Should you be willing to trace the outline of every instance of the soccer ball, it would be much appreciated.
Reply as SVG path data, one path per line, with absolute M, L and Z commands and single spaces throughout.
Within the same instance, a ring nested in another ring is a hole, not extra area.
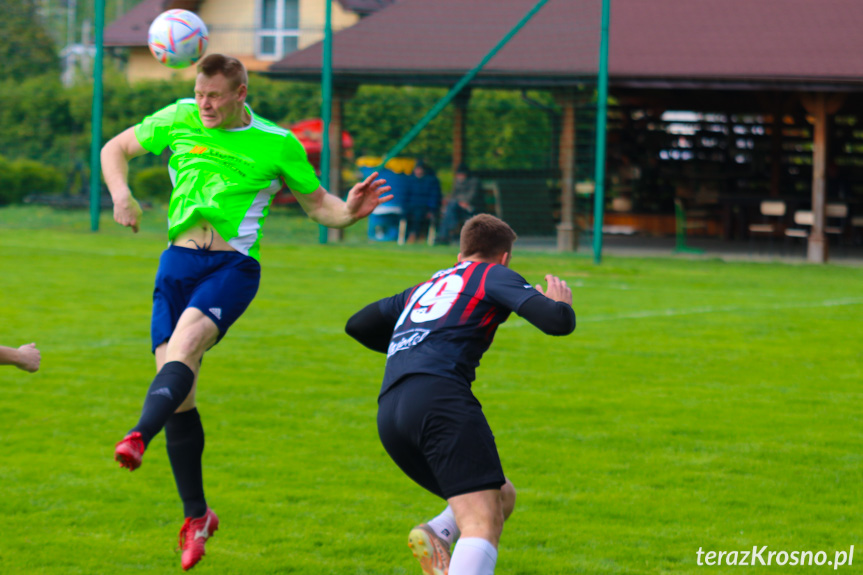
M 189 67 L 196 62 L 203 56 L 208 44 L 208 30 L 203 21 L 194 13 L 180 9 L 171 9 L 159 15 L 150 26 L 148 34 L 148 43 L 150 50 L 156 59 L 166 66 L 177 69 Z

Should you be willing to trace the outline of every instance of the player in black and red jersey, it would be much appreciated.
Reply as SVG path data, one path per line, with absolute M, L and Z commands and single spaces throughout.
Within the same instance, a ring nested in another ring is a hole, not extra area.
M 513 311 L 549 335 L 567 335 L 575 329 L 571 290 L 561 279 L 547 274 L 547 290 L 532 286 L 508 267 L 516 235 L 506 223 L 488 214 L 473 217 L 462 227 L 458 265 L 435 273 L 429 281 L 366 306 L 347 321 L 346 332 L 368 348 L 387 354 L 385 376 L 379 397 L 378 428 L 382 443 L 396 464 L 418 484 L 449 502 L 441 515 L 411 530 L 408 543 L 426 575 L 493 575 L 503 523 L 515 506 L 515 489 L 504 475 L 492 432 L 470 387 L 482 354 L 489 348 L 497 328 Z M 459 539 L 450 559 L 450 548 L 454 539 Z

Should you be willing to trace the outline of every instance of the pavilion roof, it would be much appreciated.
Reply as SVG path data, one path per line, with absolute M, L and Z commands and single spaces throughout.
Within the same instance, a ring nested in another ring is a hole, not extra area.
M 752 89 L 822 89 L 863 90 L 863 3 L 858 0 L 613 0 L 611 4 L 609 75 L 612 86 L 670 88 L 678 87 Z M 402 0 L 333 35 L 333 73 L 337 82 L 450 85 L 475 66 L 508 31 L 536 4 L 536 0 Z M 601 20 L 601 0 L 550 0 L 488 64 L 473 82 L 478 85 L 553 87 L 593 81 L 597 73 Z M 311 80 L 321 77 L 322 43 L 318 43 L 274 63 L 268 71 L 273 75 Z

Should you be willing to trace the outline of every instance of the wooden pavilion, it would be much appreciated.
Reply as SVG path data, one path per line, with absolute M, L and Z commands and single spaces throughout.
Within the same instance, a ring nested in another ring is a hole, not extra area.
M 711 122 L 730 124 L 731 114 L 757 116 L 767 123 L 758 146 L 770 173 L 764 195 L 781 199 L 786 193 L 783 156 L 789 148 L 783 124 L 796 117 L 810 126 L 804 131 L 809 141 L 795 147 L 810 157 L 803 161 L 813 217 L 807 252 L 810 262 L 826 262 L 829 255 L 825 233 L 828 163 L 842 153 L 849 171 L 856 170 L 855 145 L 846 142 L 833 145 L 837 117 L 860 116 L 863 90 L 863 4 L 854 0 L 651 0 L 611 0 L 609 75 L 610 94 L 623 112 L 685 110 L 703 114 L 721 112 L 724 118 Z M 333 133 L 340 134 L 344 102 L 363 84 L 377 84 L 451 87 L 468 71 L 536 4 L 536 0 L 401 0 L 333 36 Z M 550 0 L 454 100 L 453 166 L 465 161 L 466 116 L 471 87 L 551 90 L 562 111 L 559 148 L 561 217 L 557 229 L 559 249 L 573 250 L 577 232 L 573 217 L 576 177 L 576 118 L 586 104 L 577 97 L 579 88 L 596 82 L 601 18 L 601 0 Z M 317 43 L 272 65 L 268 73 L 278 77 L 309 81 L 321 80 L 322 45 Z M 339 138 L 331 138 L 334 157 L 340 157 Z M 734 154 L 726 154 L 727 168 L 734 169 Z M 733 139 L 736 127 L 730 125 L 724 137 Z M 338 183 L 339 171 L 334 167 L 330 182 Z M 846 132 L 855 133 L 853 120 Z

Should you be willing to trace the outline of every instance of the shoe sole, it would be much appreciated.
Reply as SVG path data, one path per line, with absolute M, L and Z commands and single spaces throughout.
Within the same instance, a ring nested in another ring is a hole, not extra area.
M 449 570 L 441 570 L 434 567 L 432 563 L 435 552 L 434 544 L 429 533 L 420 527 L 411 530 L 409 534 L 408 545 L 414 557 L 418 560 L 423 571 L 424 575 L 447 575 Z
M 142 462 L 142 458 L 137 458 L 127 453 L 122 452 L 118 450 L 115 453 L 115 460 L 120 464 L 121 468 L 127 468 L 131 471 L 135 470 L 140 466 Z

